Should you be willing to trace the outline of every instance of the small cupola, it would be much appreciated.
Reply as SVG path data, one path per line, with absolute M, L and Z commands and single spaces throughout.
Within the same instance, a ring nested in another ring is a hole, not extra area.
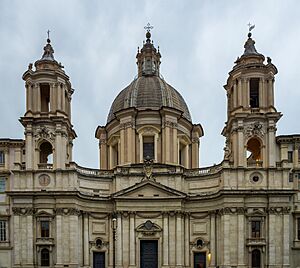
M 136 56 L 137 60 L 138 70 L 138 77 L 145 76 L 159 76 L 159 72 L 160 62 L 161 55 L 159 51 L 159 48 L 157 49 L 154 47 L 153 42 L 151 39 L 151 34 L 150 30 L 154 27 L 148 23 L 144 28 L 146 29 L 146 42 L 145 40 L 141 50 L 140 51 L 138 47 L 138 52 Z

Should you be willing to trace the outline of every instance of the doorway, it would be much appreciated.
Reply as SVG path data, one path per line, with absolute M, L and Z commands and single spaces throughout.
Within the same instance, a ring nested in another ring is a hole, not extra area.
M 93 255 L 93 268 L 105 268 L 105 253 L 103 252 L 94 252 Z
M 140 243 L 140 267 L 143 268 L 158 268 L 158 241 L 156 240 L 141 240 Z
M 206 252 L 195 252 L 194 255 L 194 268 L 206 268 Z

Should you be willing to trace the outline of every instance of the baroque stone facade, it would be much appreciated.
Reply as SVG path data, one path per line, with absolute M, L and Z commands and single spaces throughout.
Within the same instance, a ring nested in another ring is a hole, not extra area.
M 154 47 L 149 29 L 143 46 L 137 55 L 138 77 L 117 96 L 111 107 L 106 125 L 97 127 L 95 135 L 99 142 L 100 158 L 99 169 L 91 169 L 77 165 L 72 159 L 72 141 L 77 137 L 71 122 L 71 98 L 73 91 L 68 77 L 60 64 L 55 60 L 51 43 L 48 38 L 42 58 L 29 66 L 23 77 L 26 89 L 26 112 L 20 120 L 25 130 L 25 140 L 0 139 L 0 267 L 154 267 L 273 267 L 300 267 L 300 135 L 276 136 L 276 125 L 281 116 L 274 106 L 274 77 L 278 71 L 269 57 L 265 64 L 265 57 L 256 51 L 250 32 L 243 55 L 237 59 L 225 86 L 228 102 L 227 121 L 222 133 L 225 137 L 224 159 L 220 164 L 205 168 L 199 168 L 199 155 L 200 139 L 204 134 L 201 124 L 193 124 L 188 108 L 181 95 L 160 76 L 160 51 Z

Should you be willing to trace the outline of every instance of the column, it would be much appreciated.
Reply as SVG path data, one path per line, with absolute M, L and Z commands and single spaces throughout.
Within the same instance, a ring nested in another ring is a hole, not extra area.
M 229 266 L 230 264 L 230 215 L 226 214 L 224 214 L 223 217 L 224 234 L 223 237 L 224 241 L 223 245 L 224 259 L 224 264 L 225 266 Z
M 170 127 L 168 126 L 167 125 L 168 122 L 165 122 L 165 138 L 164 142 L 165 146 L 165 161 L 166 163 L 170 163 L 170 155 L 171 157 L 170 153 L 171 149 L 170 144 Z
M 78 243 L 79 239 L 78 217 L 77 215 L 71 215 L 69 216 L 70 222 L 69 220 L 70 234 L 70 246 L 69 244 L 70 250 L 70 263 L 77 265 L 78 263 Z
M 170 237 L 169 244 L 169 265 L 171 266 L 175 266 L 176 258 L 176 250 L 175 245 L 176 241 L 174 241 L 174 239 L 176 236 L 176 227 L 175 229 L 176 224 L 176 220 L 174 212 L 171 212 L 169 218 L 169 239 Z
M 33 225 L 33 216 L 31 215 L 29 215 L 25 218 L 27 218 L 27 242 L 26 240 L 27 246 L 27 263 L 29 264 L 33 264 L 34 260 L 33 255 L 34 248 L 33 247 Z
M 25 263 L 27 260 L 27 227 L 27 223 L 26 216 L 21 216 L 20 219 L 21 233 L 20 231 L 21 243 L 21 263 Z
M 248 77 L 246 80 L 246 90 L 245 95 L 246 99 L 246 103 L 245 107 L 248 107 L 246 108 L 250 107 L 250 84 L 249 80 L 250 81 Z
M 33 169 L 32 156 L 34 151 L 32 139 L 32 126 L 28 126 L 25 131 L 26 137 L 26 169 Z
M 185 266 L 188 267 L 190 266 L 190 227 L 190 222 L 189 215 L 190 214 L 186 213 L 184 219 L 184 231 L 185 255 Z
M 259 107 L 264 107 L 264 103 L 263 92 L 264 94 L 263 82 L 262 78 L 260 78 L 259 81 Z
M 65 264 L 70 262 L 70 229 L 69 220 L 69 216 L 63 216 L 62 219 L 62 226 L 63 226 L 61 235 L 63 235 L 62 240 L 62 247 L 63 255 L 62 260 Z
M 295 144 L 293 156 L 294 156 L 294 166 L 297 168 L 299 168 L 299 152 L 298 154 L 299 150 L 299 144 Z
M 168 266 L 169 264 L 169 230 L 168 217 L 168 213 L 164 213 L 163 216 L 163 266 Z
M 235 109 L 238 105 L 238 96 L 236 88 L 236 84 L 234 83 L 232 92 L 231 92 L 233 100 L 233 105 L 232 109 Z
M 62 256 L 63 252 L 62 235 L 62 225 L 63 227 L 62 216 L 60 215 L 56 215 L 56 241 L 57 239 L 56 247 L 56 251 L 57 261 L 56 265 L 58 266 L 62 265 L 63 261 L 61 260 L 63 260 Z
M 242 95 L 242 86 L 241 79 L 238 79 L 237 87 L 238 97 L 238 106 L 243 106 Z
M 84 266 L 89 266 L 89 215 L 86 213 L 84 213 L 83 216 L 83 232 L 84 242 L 83 246 L 84 252 Z
M 116 253 L 115 251 L 116 257 L 116 266 L 119 267 L 123 267 L 123 258 L 122 254 L 123 250 L 122 243 L 123 238 L 122 235 L 122 222 L 121 215 L 118 215 L 117 219 L 117 223 L 116 240 Z
M 238 251 L 237 256 L 238 254 L 238 266 L 243 266 L 245 262 L 244 258 L 245 238 L 246 230 L 244 230 L 244 215 L 242 214 L 238 214 Z
M 275 126 L 273 127 L 269 127 L 268 129 L 268 133 L 269 147 L 268 145 L 269 153 L 269 166 L 271 167 L 275 167 L 275 151 L 276 147 L 275 134 Z M 265 163 L 264 164 L 265 166 Z
M 215 235 L 216 229 L 215 215 L 216 214 L 212 213 L 210 215 L 210 245 L 211 261 L 209 266 L 210 266 L 214 267 L 215 265 L 216 252 L 215 245 L 215 239 L 216 239 Z
M 14 255 L 14 264 L 16 265 L 20 265 L 20 247 L 21 243 L 20 238 L 21 240 L 20 231 L 20 216 L 18 215 L 14 215 L 13 217 L 14 223 L 13 221 L 14 227 L 13 233 Z
M 244 166 L 246 156 L 245 158 L 245 154 L 244 141 L 243 129 L 242 127 L 238 127 L 238 134 L 237 132 L 238 138 L 238 148 L 237 146 L 238 154 L 238 166 L 242 167 L 243 166 Z
M 270 98 L 271 102 L 270 105 L 274 106 L 274 77 L 271 81 L 270 79 L 269 85 L 270 83 Z
M 124 267 L 128 267 L 129 263 L 129 253 L 130 241 L 129 243 L 130 236 L 129 231 L 130 233 L 129 224 L 129 216 L 126 212 L 126 214 L 123 214 L 122 219 L 122 245 L 123 261 L 122 266 Z
M 154 138 L 154 159 L 155 157 L 154 162 L 158 162 L 158 139 L 159 137 L 157 133 L 155 133 Z
M 51 83 L 50 86 L 50 112 L 55 112 L 56 108 L 55 110 L 54 100 L 55 88 L 55 83 Z
M 135 215 L 134 213 L 130 213 L 130 228 L 129 226 L 130 232 L 130 242 L 129 249 L 130 247 L 129 265 L 131 266 L 135 266 L 136 262 L 136 255 L 135 238 Z
M 57 133 L 56 131 L 55 148 L 55 155 L 53 163 L 54 163 L 56 169 L 61 169 L 62 167 L 61 150 L 62 150 L 61 146 L 62 142 L 61 142 L 62 140 L 61 133 L 59 130 Z
M 121 147 L 119 152 L 120 156 L 120 163 L 121 165 L 125 163 L 125 158 L 126 160 L 125 155 L 125 131 L 124 126 L 121 126 L 120 135 L 120 143 Z
M 178 141 L 177 134 L 177 130 L 175 126 L 171 129 L 173 135 L 172 144 L 173 152 L 172 163 L 176 164 L 177 162 L 178 164 L 178 154 L 177 139 Z
M 37 107 L 36 107 L 38 112 L 41 112 L 41 93 L 40 84 L 36 84 L 37 86 L 37 90 L 36 94 L 37 92 L 36 99 L 37 103 Z
M 68 115 L 69 115 L 68 108 L 66 105 L 66 90 L 67 90 L 65 86 L 62 83 L 60 86 L 61 95 L 62 109 L 63 113 L 64 112 Z
M 143 163 L 143 138 L 142 134 L 139 134 L 139 149 L 140 163 Z
M 283 248 L 283 266 L 285 266 L 289 267 L 290 263 L 289 262 L 290 253 L 289 255 L 290 240 L 289 233 L 289 228 L 286 227 L 289 226 L 290 226 L 289 221 L 290 214 L 283 214 L 283 223 L 282 227 L 283 237 L 283 244 L 282 242 Z
M 268 226 L 269 232 L 269 240 L 267 244 L 269 248 L 268 250 L 269 252 L 269 266 L 274 265 L 275 263 L 276 256 L 275 251 L 275 246 L 276 226 L 276 216 L 273 214 L 269 214 L 269 222 Z
M 184 154 L 184 162 L 185 162 L 184 164 L 185 168 L 189 168 L 189 145 L 187 144 L 185 145 Z

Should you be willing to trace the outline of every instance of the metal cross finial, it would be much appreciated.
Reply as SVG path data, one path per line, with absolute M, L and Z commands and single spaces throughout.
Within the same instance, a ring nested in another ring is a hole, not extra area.
M 147 25 L 143 28 L 146 30 L 148 31 L 146 32 L 150 32 L 150 30 L 154 28 L 154 27 L 149 24 L 151 23 L 147 23 Z
M 48 39 L 50 39 L 49 34 L 50 34 L 50 30 L 47 31 Z
M 255 27 L 255 25 L 252 25 L 250 22 L 246 25 L 248 25 L 249 31 L 250 33 L 252 29 L 253 30 Z

